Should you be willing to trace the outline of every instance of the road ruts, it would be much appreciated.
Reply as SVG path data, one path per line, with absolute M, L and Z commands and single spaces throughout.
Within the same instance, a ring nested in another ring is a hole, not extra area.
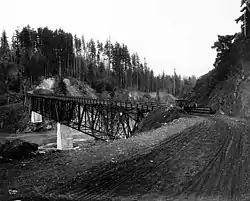
M 217 117 L 208 117 L 207 121 L 193 126 L 177 134 L 170 137 L 155 147 L 150 153 L 139 156 L 127 161 L 110 164 L 100 169 L 95 169 L 93 175 L 85 175 L 74 185 L 70 188 L 60 189 L 60 194 L 70 195 L 78 200 L 108 200 L 119 196 L 126 197 L 130 195 L 135 195 L 139 197 L 149 193 L 154 193 L 160 195 L 175 197 L 188 196 L 201 196 L 210 197 L 223 196 L 225 200 L 234 199 L 240 199 L 242 194 L 246 195 L 250 190 L 250 161 L 249 157 L 250 151 L 250 145 L 249 126 L 233 119 Z
M 239 126 L 233 122 L 228 121 L 224 121 L 217 119 L 218 124 L 219 123 L 220 127 L 215 128 L 216 130 L 224 140 L 221 146 L 217 148 L 216 154 L 214 154 L 210 161 L 205 165 L 203 169 L 196 174 L 190 181 L 188 185 L 184 188 L 182 193 L 189 195 L 194 194 L 201 196 L 209 197 L 214 196 L 214 197 L 218 196 L 222 197 L 226 199 L 240 199 L 243 192 L 245 183 L 244 180 L 244 162 L 245 160 L 243 156 L 244 137 L 247 133 L 248 128 L 243 126 Z
M 170 164 L 171 160 L 177 156 L 187 148 L 190 144 L 195 142 L 196 141 L 197 133 L 201 132 L 202 127 L 195 127 L 187 131 L 187 133 L 189 132 L 193 134 L 188 136 L 189 138 L 182 139 L 181 144 L 179 144 L 177 149 L 174 149 L 174 147 L 170 148 L 172 146 L 176 146 L 174 145 L 170 145 L 169 149 L 167 144 L 160 151 L 156 149 L 153 151 L 160 154 L 152 160 L 155 164 L 156 163 L 154 167 L 143 177 L 139 177 L 134 181 L 136 182 L 125 182 L 127 183 L 117 187 L 113 192 L 119 193 L 123 189 L 125 188 L 127 192 L 132 193 L 130 192 L 135 193 L 142 188 L 143 188 L 144 193 L 148 192 L 153 191 L 156 186 L 158 186 L 159 182 L 162 177 L 166 178 L 170 178 L 168 180 L 168 184 L 169 186 L 170 182 L 171 179 L 173 184 L 175 181 L 175 175 L 171 173 L 170 168 Z M 165 185 L 165 189 L 167 184 L 162 182 L 162 185 Z M 165 171 L 165 175 L 164 177 L 164 173 Z
M 178 186 L 175 184 L 179 183 L 179 178 L 178 171 L 183 168 L 183 165 L 180 165 L 182 160 L 183 160 L 183 155 L 187 150 L 189 147 L 193 147 L 194 146 L 199 142 L 203 140 L 208 137 L 210 133 L 205 131 L 208 130 L 209 125 L 206 123 L 202 123 L 189 130 L 183 131 L 186 132 L 191 132 L 192 134 L 188 140 L 183 143 L 181 147 L 177 151 L 172 153 L 170 157 L 166 160 L 163 158 L 159 156 L 159 160 L 163 160 L 162 164 L 156 168 L 154 172 L 153 171 L 149 174 L 144 177 L 146 178 L 139 178 L 138 180 L 140 185 L 142 186 L 146 183 L 148 184 L 148 188 L 145 190 L 149 193 L 168 194 L 173 194 Z M 135 189 L 132 191 L 136 191 L 136 186 L 134 185 L 130 185 L 129 189 Z M 119 188 L 118 188 L 116 192 L 119 192 Z M 154 151 L 158 152 L 157 151 L 156 148 Z M 167 152 L 167 147 L 166 150 Z
M 157 179 L 153 179 L 148 182 L 148 178 L 152 177 L 157 171 L 159 172 L 162 170 L 168 169 L 168 163 L 180 152 L 184 151 L 188 144 L 202 137 L 201 133 L 204 128 L 204 123 L 186 129 L 184 132 L 175 135 L 169 138 L 155 147 L 153 151 L 150 153 L 131 160 L 116 164 L 113 168 L 107 171 L 101 172 L 93 177 L 85 177 L 84 181 L 81 184 L 74 187 L 68 191 L 63 192 L 74 196 L 81 200 L 94 200 L 102 197 L 107 195 L 112 197 L 122 192 L 125 194 L 136 193 L 137 190 L 144 194 L 157 184 Z M 174 174 L 169 171 L 168 170 L 168 178 L 174 178 Z M 158 176 L 158 180 L 161 180 L 160 176 Z M 137 188 L 133 188 L 137 186 Z M 164 171 L 160 172 L 163 173 Z

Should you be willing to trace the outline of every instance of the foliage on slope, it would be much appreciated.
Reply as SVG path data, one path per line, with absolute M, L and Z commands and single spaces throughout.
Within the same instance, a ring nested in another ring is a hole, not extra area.
M 217 41 L 212 48 L 215 48 L 217 51 L 217 57 L 214 64 L 215 68 L 203 76 L 198 80 L 196 85 L 193 90 L 189 95 L 188 98 L 195 100 L 201 105 L 207 105 L 213 107 L 214 109 L 221 110 L 229 115 L 238 116 L 246 118 L 250 118 L 250 84 L 248 80 L 250 72 L 250 56 L 249 52 L 250 48 L 250 41 L 245 39 L 242 33 L 240 33 L 233 35 L 219 36 Z
M 242 32 L 234 34 L 234 35 L 218 36 L 218 41 L 215 42 L 212 48 L 216 49 L 217 55 L 214 65 L 214 69 L 199 79 L 191 94 L 190 92 L 187 97 L 191 99 L 195 99 L 200 105 L 205 104 L 224 111 L 227 114 L 246 118 L 250 118 L 250 43 L 249 35 L 250 31 L 250 12 L 247 8 L 248 1 L 242 1 L 243 8 L 241 9 L 242 15 L 234 21 L 237 23 L 241 23 Z
M 29 109 L 21 104 L 12 104 L 10 105 L 4 106 L 0 106 L 0 125 L 1 123 L 0 130 L 2 132 L 15 132 L 19 129 L 24 129 L 23 126 L 24 121 L 28 120 L 27 119 L 27 110 Z
M 152 112 L 147 115 L 145 119 L 139 124 L 137 133 L 138 132 L 143 132 L 147 131 L 161 127 L 164 123 L 167 123 L 172 121 L 181 117 L 185 117 L 185 115 L 184 111 L 179 108 L 176 107 L 164 106 L 156 109 Z

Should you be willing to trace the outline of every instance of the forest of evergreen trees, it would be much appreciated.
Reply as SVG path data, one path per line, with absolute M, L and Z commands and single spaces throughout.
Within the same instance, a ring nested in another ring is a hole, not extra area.
M 246 1 L 242 1 L 243 8 L 241 10 L 242 14 L 235 21 L 241 25 L 241 33 L 236 33 L 232 35 L 218 35 L 218 39 L 211 48 L 216 49 L 217 55 L 214 63 L 214 67 L 216 68 L 216 82 L 220 82 L 224 81 L 236 73 L 240 73 L 240 65 L 238 65 L 239 58 L 243 58 L 249 60 L 250 53 L 248 53 L 250 48 L 250 16 L 249 3 Z M 215 82 L 212 84 L 215 86 Z
M 12 37 L 8 37 L 5 31 L 2 31 L 0 51 L 0 73 L 3 87 L 10 81 L 7 75 L 9 71 L 3 63 L 11 63 L 21 67 L 18 76 L 18 83 L 22 83 L 25 80 L 29 80 L 29 82 L 34 83 L 42 77 L 46 78 L 57 75 L 61 77 L 74 77 L 89 84 L 100 93 L 105 90 L 110 91 L 114 90 L 114 87 L 121 88 L 133 88 L 145 92 L 165 91 L 177 96 L 181 96 L 190 90 L 196 84 L 196 76 L 186 78 L 182 78 L 175 73 L 173 76 L 167 75 L 164 72 L 160 75 L 155 75 L 152 69 L 149 68 L 145 58 L 141 60 L 137 53 L 130 53 L 127 45 L 117 42 L 113 44 L 108 40 L 104 42 L 92 40 L 86 41 L 84 36 L 79 37 L 60 29 L 53 31 L 47 27 L 43 28 L 33 29 L 28 25 L 20 30 L 16 30 Z

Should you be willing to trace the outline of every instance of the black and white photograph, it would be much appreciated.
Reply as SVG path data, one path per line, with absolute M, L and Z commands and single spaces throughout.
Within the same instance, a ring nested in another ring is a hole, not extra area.
M 1 0 L 0 19 L 0 201 L 250 201 L 250 0 L 178 0 L 70 0 Z

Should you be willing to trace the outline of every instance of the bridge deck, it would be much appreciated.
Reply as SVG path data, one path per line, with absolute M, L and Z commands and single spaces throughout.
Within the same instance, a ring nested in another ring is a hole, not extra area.
M 82 97 L 70 96 L 63 96 L 53 95 L 33 94 L 28 94 L 28 96 L 32 97 L 50 99 L 55 100 L 70 101 L 79 103 L 83 104 L 100 105 L 110 106 L 117 107 L 121 107 L 131 109 L 144 109 L 149 111 L 153 111 L 155 109 L 159 106 L 165 104 L 161 104 L 154 102 L 148 102 L 134 101 L 136 102 L 128 101 L 120 101 L 108 99 L 94 99 Z

